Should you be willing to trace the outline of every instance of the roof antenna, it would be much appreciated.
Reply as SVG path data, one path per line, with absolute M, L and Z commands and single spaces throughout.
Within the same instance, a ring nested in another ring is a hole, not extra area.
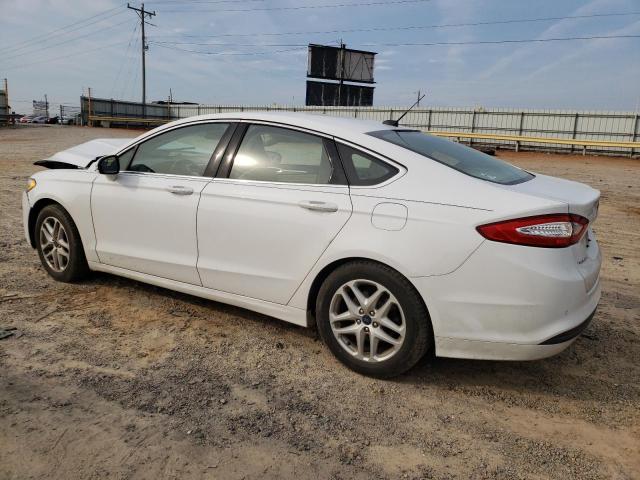
M 423 96 L 419 96 L 417 101 L 409 108 L 396 120 L 389 119 L 382 122 L 383 124 L 388 125 L 395 127 L 399 127 L 399 121 L 406 116 L 406 114 L 410 112 L 426 95 L 426 94 L 421 95 Z

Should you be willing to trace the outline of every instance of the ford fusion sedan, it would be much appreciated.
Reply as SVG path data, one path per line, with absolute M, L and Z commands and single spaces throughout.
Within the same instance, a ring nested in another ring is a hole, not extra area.
M 569 346 L 590 322 L 600 297 L 599 275 L 601 258 L 592 227 L 598 213 L 599 191 L 578 183 L 529 172 L 459 144 L 412 129 L 374 122 L 314 115 L 247 113 L 199 116 L 172 122 L 135 138 L 92 140 L 35 163 L 49 169 L 33 174 L 22 198 L 26 239 L 36 249 L 44 268 L 54 279 L 65 282 L 78 281 L 92 271 L 106 272 L 266 314 L 302 326 L 315 326 L 333 354 L 350 368 L 368 375 L 387 377 L 403 373 L 427 354 L 448 357 L 501 360 L 531 360 L 554 355 Z

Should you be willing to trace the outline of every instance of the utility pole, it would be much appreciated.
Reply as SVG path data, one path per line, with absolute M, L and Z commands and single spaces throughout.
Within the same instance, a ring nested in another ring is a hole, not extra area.
M 6 106 L 7 110 L 7 114 L 11 114 L 11 109 L 9 99 L 8 85 L 8 81 L 7 78 L 4 78 L 4 90 Z M 9 124 L 10 118 L 7 118 L 7 124 Z
M 7 78 L 4 78 L 4 89 L 6 105 L 6 111 L 8 116 L 6 118 L 6 123 L 7 125 L 12 124 L 14 124 L 16 119 L 12 115 L 14 112 L 10 105 L 8 87 L 8 82 Z
M 338 100 L 338 106 L 342 106 L 342 93 L 344 81 L 345 57 L 345 50 L 346 46 L 341 39 L 340 44 L 340 73 L 339 77 Z
M 88 106 L 87 125 L 89 126 L 93 126 L 93 124 L 91 118 L 92 114 L 91 105 L 91 87 L 88 87 Z
M 417 104 L 416 106 L 419 108 L 420 106 L 421 92 L 420 88 L 417 93 L 417 99 L 418 97 Z
M 152 12 L 144 9 L 144 3 L 142 3 L 140 8 L 131 7 L 129 3 L 127 3 L 127 8 L 135 11 L 138 15 L 141 21 L 141 49 L 142 61 L 141 60 L 142 67 L 142 94 L 143 114 L 143 118 L 146 117 L 146 74 L 145 53 L 148 48 L 145 35 L 145 24 L 147 23 L 145 19 L 147 16 L 150 18 L 156 15 L 155 11 Z

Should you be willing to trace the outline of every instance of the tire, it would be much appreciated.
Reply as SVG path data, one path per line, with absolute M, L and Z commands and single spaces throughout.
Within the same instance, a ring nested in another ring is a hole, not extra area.
M 35 226 L 34 234 L 36 246 L 41 263 L 50 276 L 60 282 L 75 282 L 81 280 L 88 274 L 89 270 L 79 233 L 71 217 L 66 210 L 59 205 L 53 204 L 43 208 L 38 215 Z M 68 256 L 63 255 L 66 251 Z
M 428 312 L 419 294 L 410 282 L 398 272 L 385 265 L 371 261 L 362 260 L 348 263 L 338 267 L 325 279 L 319 291 L 316 303 L 316 319 L 320 335 L 334 355 L 344 364 L 353 370 L 365 375 L 381 378 L 389 378 L 402 374 L 414 366 L 433 347 L 433 332 Z M 363 298 L 370 301 L 363 303 Z

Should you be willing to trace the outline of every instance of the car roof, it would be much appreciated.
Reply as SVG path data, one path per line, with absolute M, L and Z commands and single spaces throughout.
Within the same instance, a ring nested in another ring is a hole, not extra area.
M 155 130 L 158 131 L 182 124 L 206 120 L 229 120 L 262 121 L 279 123 L 294 126 L 344 138 L 352 136 L 357 137 L 368 132 L 389 129 L 394 129 L 394 127 L 375 121 L 315 114 L 292 112 L 272 112 L 246 111 L 240 112 L 201 115 L 182 119 L 167 124 Z

